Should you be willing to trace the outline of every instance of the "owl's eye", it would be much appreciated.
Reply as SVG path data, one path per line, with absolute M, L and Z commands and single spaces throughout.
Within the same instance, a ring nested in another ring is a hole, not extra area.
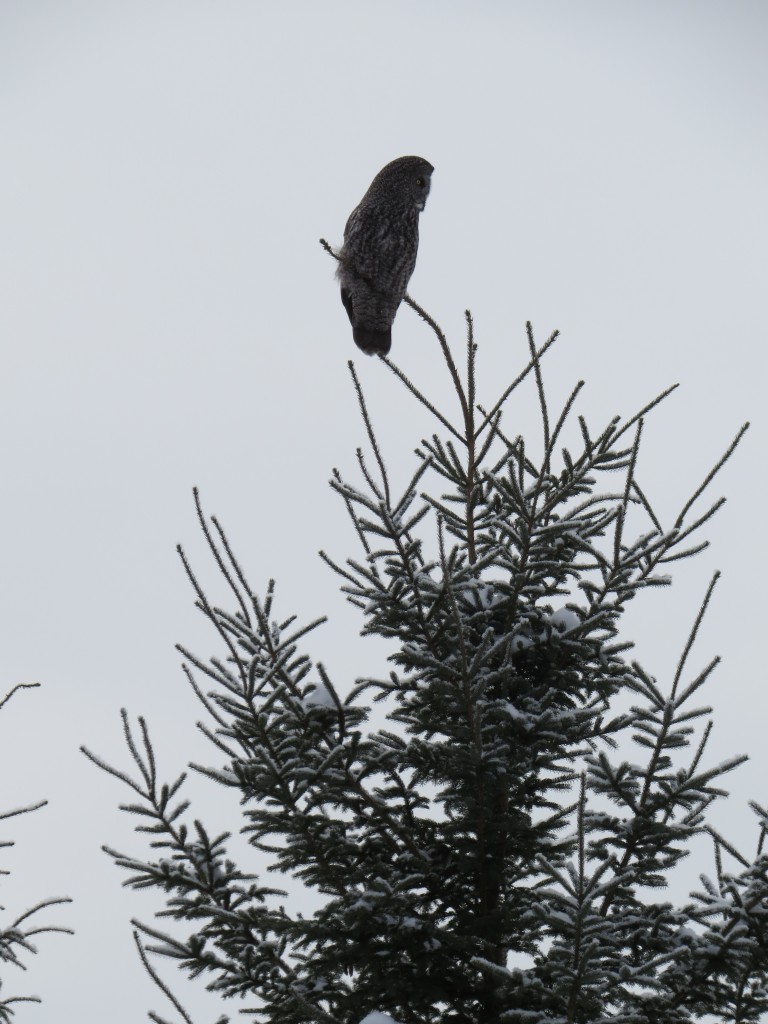
M 416 184 L 420 187 L 424 186 L 425 182 L 423 177 L 418 177 L 416 180 Z

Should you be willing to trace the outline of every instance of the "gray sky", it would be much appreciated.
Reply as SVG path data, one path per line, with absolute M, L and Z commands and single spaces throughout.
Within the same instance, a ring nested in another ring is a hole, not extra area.
M 552 400 L 563 399 L 578 377 L 588 382 L 580 409 L 596 428 L 616 413 L 630 414 L 672 382 L 683 386 L 648 424 L 640 469 L 645 488 L 671 517 L 747 418 L 754 426 L 711 492 L 730 499 L 709 533 L 714 549 L 677 571 L 674 590 L 639 601 L 628 624 L 640 661 L 663 682 L 668 678 L 713 569 L 724 570 L 692 668 L 719 652 L 725 659 L 708 693 L 717 710 L 714 760 L 747 750 L 753 760 L 730 780 L 735 799 L 720 824 L 751 850 L 754 837 L 745 800 L 766 801 L 765 590 L 765 300 L 768 155 L 768 5 L 740 0 L 352 3 L 0 0 L 0 435 L 2 531 L 0 535 L 0 694 L 19 681 L 40 680 L 42 690 L 17 695 L 0 717 L 1 807 L 48 796 L 51 806 L 0 831 L 18 843 L 1 861 L 15 872 L 0 894 L 9 911 L 47 894 L 70 894 L 77 904 L 50 917 L 76 926 L 76 939 L 45 937 L 27 975 L 4 970 L 5 991 L 38 992 L 46 1004 L 19 1011 L 23 1021 L 136 1022 L 149 1007 L 167 1013 L 132 952 L 128 919 L 157 905 L 120 892 L 121 877 L 98 846 L 142 849 L 115 806 L 129 795 L 76 752 L 81 741 L 125 767 L 118 710 L 147 714 L 167 776 L 206 750 L 193 731 L 199 708 L 181 676 L 175 641 L 208 657 L 217 645 L 197 613 L 174 549 L 181 540 L 204 576 L 207 565 L 190 495 L 193 484 L 223 523 L 256 588 L 277 576 L 280 612 L 332 618 L 311 646 L 343 691 L 356 676 L 382 671 L 382 647 L 357 639 L 359 623 L 315 553 L 321 546 L 340 559 L 357 551 L 341 505 L 326 485 L 333 465 L 353 473 L 354 447 L 364 441 L 345 361 L 355 358 L 394 478 L 404 482 L 412 469 L 412 449 L 429 425 L 381 364 L 357 354 L 320 235 L 339 243 L 346 217 L 382 164 L 406 152 L 423 155 L 436 167 L 411 292 L 460 346 L 466 306 L 475 316 L 485 402 L 523 366 L 527 318 L 542 341 L 557 326 L 564 334 L 546 365 Z M 405 308 L 395 322 L 393 358 L 448 409 L 452 395 L 432 337 Z M 168 968 L 164 972 L 198 1022 L 214 1020 L 221 1007 Z M 196 784 L 206 820 L 232 827 L 225 795 Z M 533 405 L 521 398 L 516 433 L 537 429 Z

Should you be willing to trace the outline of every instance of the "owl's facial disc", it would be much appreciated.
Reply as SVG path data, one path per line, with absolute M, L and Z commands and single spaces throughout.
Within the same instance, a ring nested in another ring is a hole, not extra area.
M 421 175 L 416 180 L 416 184 L 415 205 L 420 212 L 424 210 L 426 202 L 430 189 L 430 178 L 426 175 Z

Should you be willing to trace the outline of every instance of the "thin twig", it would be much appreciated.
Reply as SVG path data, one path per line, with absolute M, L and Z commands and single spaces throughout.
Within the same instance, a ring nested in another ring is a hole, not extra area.
M 403 299 L 432 329 L 438 339 L 458 397 L 465 420 L 466 419 L 468 403 L 458 372 L 443 331 L 432 317 L 407 294 Z
M 321 245 L 329 255 L 330 255 L 335 259 L 340 262 L 341 260 L 340 256 L 336 253 L 327 241 L 323 237 L 319 241 Z
M 677 689 L 686 661 L 694 643 L 714 589 L 720 575 L 720 572 L 715 572 L 711 580 L 686 643 L 677 667 L 671 691 L 671 699 L 675 701 Z
M 0 821 L 9 819 L 9 818 L 33 812 L 47 805 L 49 800 L 44 799 L 36 803 L 7 811 L 0 812 Z
M 540 406 L 544 436 L 544 448 L 545 456 L 542 471 L 542 476 L 547 475 L 549 470 L 551 455 L 549 418 L 541 371 L 540 362 L 536 349 L 531 322 L 526 322 L 526 328 L 528 341 L 535 377 Z
M 560 433 L 565 423 L 575 401 L 579 393 L 584 386 L 585 382 L 580 379 L 577 383 L 565 404 L 555 427 L 552 433 L 551 442 L 551 450 L 553 451 Z
M 630 493 L 632 486 L 644 421 L 642 418 L 638 420 L 635 438 L 631 453 L 623 496 L 616 519 L 616 526 L 614 538 L 614 564 L 617 570 L 620 564 L 621 544 L 627 511 L 630 499 Z
M 645 417 L 648 412 L 659 404 L 679 387 L 679 384 L 674 384 L 662 392 L 645 406 L 641 409 L 624 424 L 621 429 L 617 431 L 614 437 L 614 442 L 633 426 L 638 420 Z M 618 421 L 618 416 L 615 420 Z
M 207 597 L 197 579 L 180 543 L 176 549 L 181 560 L 187 576 L 200 602 L 202 609 L 214 626 L 231 653 L 233 660 L 238 668 L 241 680 L 245 685 L 245 677 L 242 662 L 228 634 L 222 627 L 218 617 L 209 603 Z
M 740 429 L 729 447 L 724 454 L 708 474 L 700 486 L 694 493 L 683 508 L 676 521 L 675 526 L 677 528 L 681 527 L 687 513 L 697 499 L 703 492 L 718 472 L 731 456 L 750 425 L 747 421 Z
M 382 356 L 381 360 L 402 382 L 421 403 L 458 439 L 464 443 L 464 439 L 460 433 L 456 430 L 450 422 L 421 392 L 410 380 L 403 371 L 387 358 Z
M 378 465 L 381 476 L 387 508 L 391 507 L 389 484 L 388 477 L 384 463 L 373 429 L 360 382 L 356 373 L 353 361 L 349 359 L 348 366 L 355 389 L 360 409 L 366 428 L 367 434 Z
M 485 428 L 488 425 L 516 387 L 521 383 L 545 353 L 552 346 L 559 336 L 559 331 L 555 331 L 536 354 L 535 358 L 531 360 L 523 371 L 512 382 L 504 391 L 492 408 L 485 414 L 484 419 L 476 431 L 476 435 L 479 436 Z
M 465 310 L 465 316 L 467 327 L 467 400 L 463 405 L 465 425 L 465 441 L 467 448 L 466 489 L 465 499 L 466 519 L 467 555 L 469 565 L 474 565 L 476 558 L 474 528 L 474 507 L 476 468 L 476 438 L 474 426 L 475 402 L 475 362 L 476 346 L 474 341 L 473 322 L 470 310 Z
M 241 608 L 245 621 L 249 622 L 248 612 L 240 592 L 233 580 L 222 558 L 209 529 L 201 505 L 198 487 L 193 487 L 193 493 L 198 519 L 209 547 L 221 572 L 233 593 Z
M 185 1024 L 193 1024 L 192 1020 L 164 982 L 162 980 L 151 965 L 137 931 L 133 930 L 133 936 L 142 964 L 152 980 L 168 999 L 185 1022 Z
M 37 682 L 31 683 L 21 683 L 14 685 L 10 691 L 0 700 L 0 710 L 7 703 L 8 703 L 16 692 L 22 689 L 35 688 L 40 687 L 41 683 Z

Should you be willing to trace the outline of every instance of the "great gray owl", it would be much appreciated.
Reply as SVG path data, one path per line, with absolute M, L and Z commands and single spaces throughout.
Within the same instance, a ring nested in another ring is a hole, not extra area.
M 354 342 L 367 354 L 387 355 L 391 346 L 391 327 L 415 266 L 418 246 L 418 220 L 430 190 L 432 164 L 419 156 L 403 156 L 389 163 L 376 175 L 364 196 L 347 221 L 337 274 L 341 285 L 341 298 L 352 325 Z

